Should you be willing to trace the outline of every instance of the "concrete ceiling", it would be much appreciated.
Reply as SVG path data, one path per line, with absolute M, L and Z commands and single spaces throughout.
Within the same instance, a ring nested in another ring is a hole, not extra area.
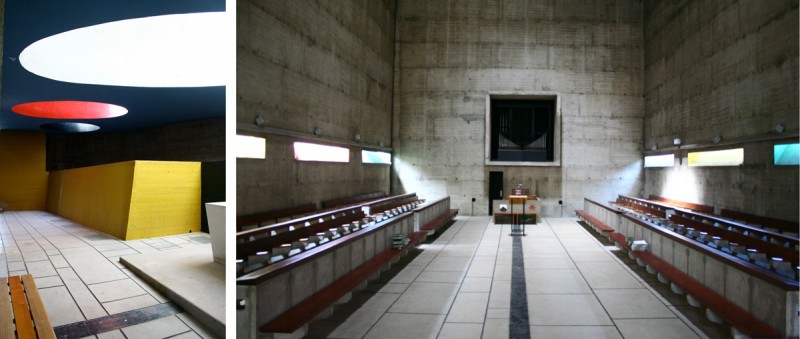
M 135 1 L 103 0 L 63 1 L 45 0 L 5 0 L 3 38 L 2 87 L 0 91 L 0 130 L 41 130 L 42 125 L 56 122 L 77 121 L 97 125 L 101 129 L 95 133 L 129 131 L 184 121 L 225 117 L 225 86 L 206 87 L 160 88 L 93 85 L 71 83 L 53 80 L 33 74 L 24 68 L 19 61 L 19 54 L 32 43 L 55 34 L 84 27 L 121 20 L 171 14 L 225 11 L 225 0 Z M 127 108 L 129 113 L 120 117 L 105 119 L 71 120 L 36 118 L 13 113 L 12 107 L 19 104 L 42 101 L 63 101 L 67 100 L 87 101 L 109 103 Z

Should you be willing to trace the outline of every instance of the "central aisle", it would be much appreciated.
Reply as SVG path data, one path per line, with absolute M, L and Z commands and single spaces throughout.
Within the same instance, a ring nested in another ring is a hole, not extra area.
M 421 245 L 418 255 L 411 254 L 362 291 L 354 293 L 351 301 L 338 307 L 332 317 L 312 323 L 307 338 L 508 338 L 512 308 L 511 287 L 513 263 L 524 261 L 524 281 L 531 338 L 637 338 L 642 337 L 701 338 L 670 306 L 609 252 L 613 247 L 606 248 L 574 220 L 566 218 L 545 218 L 539 224 L 527 227 L 527 236 L 521 238 L 523 260 L 512 260 L 513 239 L 508 225 L 494 225 L 489 217 L 461 217 L 434 241 Z M 515 337 L 526 332 L 515 330 Z

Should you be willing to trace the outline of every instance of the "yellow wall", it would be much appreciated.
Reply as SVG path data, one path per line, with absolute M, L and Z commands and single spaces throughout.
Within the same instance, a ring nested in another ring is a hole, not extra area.
M 48 210 L 79 223 L 94 228 L 118 238 L 126 240 L 154 237 L 200 231 L 200 163 L 191 162 L 129 161 L 118 163 L 52 172 L 47 203 Z
M 136 161 L 136 167 L 131 198 L 131 206 L 126 239 L 138 239 L 200 231 L 201 169 L 201 163 L 194 162 Z
M 129 210 L 131 205 L 131 194 L 135 161 L 124 162 L 51 172 L 51 176 L 48 200 L 48 211 L 55 213 L 63 217 L 121 239 L 125 239 L 127 230 Z
M 0 203 L 6 203 L 8 210 L 44 210 L 48 184 L 48 173 L 45 169 L 46 157 L 45 134 L 40 132 L 0 131 Z

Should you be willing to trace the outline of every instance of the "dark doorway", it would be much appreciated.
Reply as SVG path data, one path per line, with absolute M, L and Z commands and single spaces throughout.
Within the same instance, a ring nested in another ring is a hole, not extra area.
M 489 215 L 493 215 L 493 200 L 499 199 L 503 199 L 503 172 L 495 171 L 490 171 L 489 174 L 489 210 Z

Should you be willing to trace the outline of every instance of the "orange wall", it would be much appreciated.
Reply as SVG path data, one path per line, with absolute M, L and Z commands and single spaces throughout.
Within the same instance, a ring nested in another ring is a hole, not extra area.
M 48 187 L 48 173 L 45 169 L 46 155 L 45 134 L 41 132 L 0 131 L 0 203 L 5 203 L 9 210 L 44 210 Z

